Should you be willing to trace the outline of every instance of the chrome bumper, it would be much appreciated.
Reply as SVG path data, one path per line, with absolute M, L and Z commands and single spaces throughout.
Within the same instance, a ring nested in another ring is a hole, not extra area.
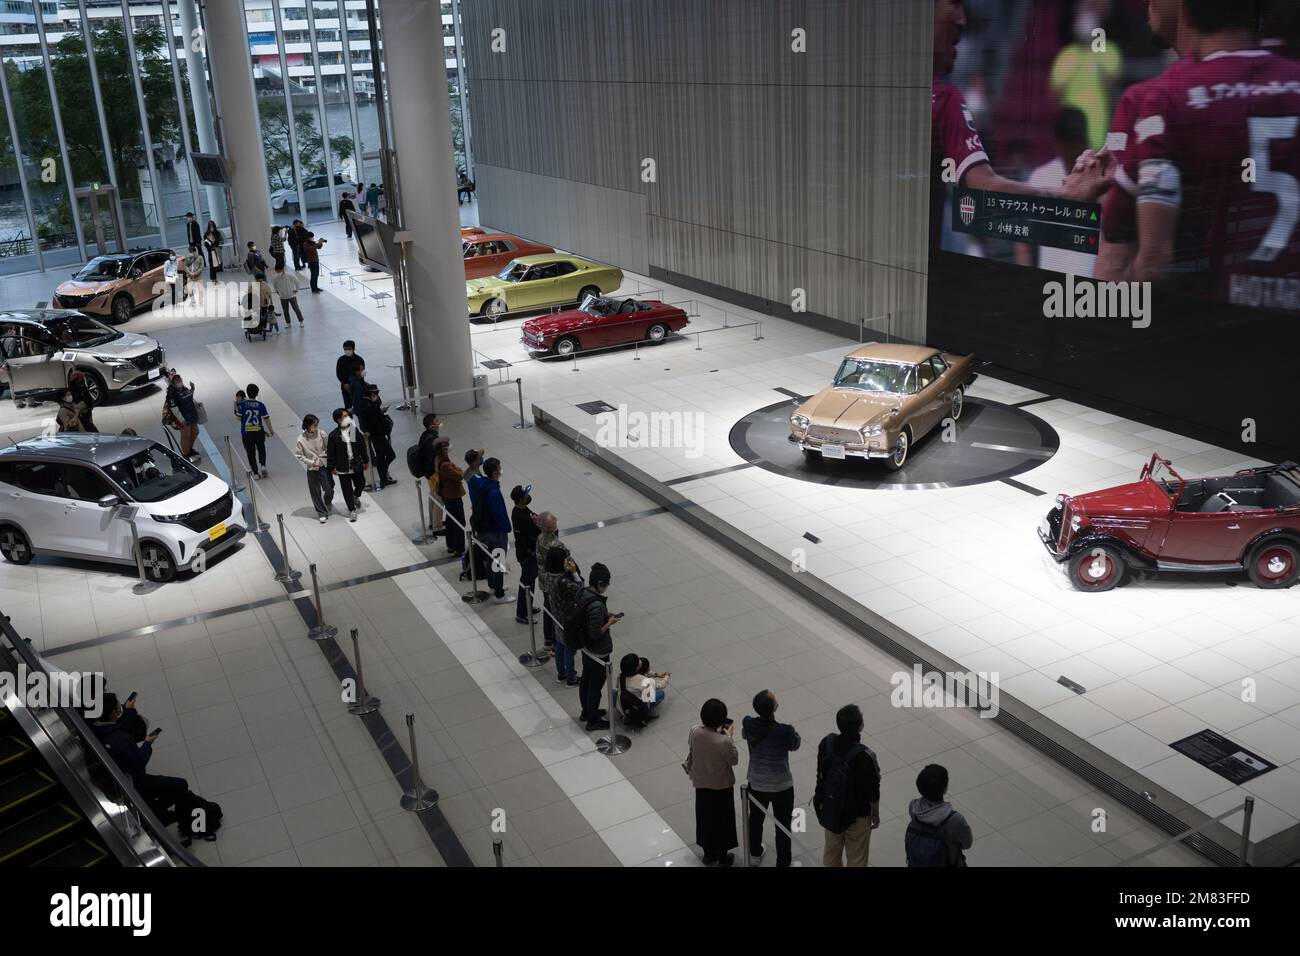
M 869 447 L 844 445 L 845 456 L 869 459 L 885 459 L 890 457 L 892 453 L 891 449 L 878 448 L 874 449 Z M 792 434 L 788 436 L 788 441 L 807 451 L 814 451 L 820 453 L 824 443 L 815 443 L 801 439 Z

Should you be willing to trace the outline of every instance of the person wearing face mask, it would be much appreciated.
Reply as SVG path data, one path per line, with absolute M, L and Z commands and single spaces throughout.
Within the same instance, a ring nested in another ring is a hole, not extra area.
M 334 493 L 334 482 L 327 459 L 327 444 L 326 437 L 319 427 L 319 418 L 309 413 L 303 419 L 302 430 L 295 443 L 294 456 L 307 470 L 309 493 L 320 524 L 325 524 L 331 512 Z
M 340 385 L 343 404 L 345 408 L 351 408 L 352 397 L 349 385 L 356 367 L 365 365 L 364 359 L 356 353 L 355 342 L 347 339 L 342 345 L 343 353 L 336 361 L 336 377 Z
M 444 435 L 433 440 L 435 455 L 434 475 L 429 479 L 445 511 L 446 519 L 443 526 L 448 553 L 453 556 L 462 556 L 465 550 L 464 473 L 450 457 L 451 442 Z
M 56 427 L 59 432 L 85 432 L 82 422 L 83 406 L 74 400 L 71 389 L 66 389 L 60 397 L 56 414 Z
M 1088 147 L 1098 151 L 1105 145 L 1114 93 L 1123 73 L 1123 56 L 1118 44 L 1097 33 L 1111 12 L 1111 0 L 1080 0 L 1072 24 L 1072 40 L 1062 48 L 1053 64 L 1050 76 L 1050 88 L 1057 97 L 1061 108 L 1075 107 L 1087 117 Z
M 337 408 L 332 415 L 338 427 L 328 436 L 326 459 L 331 473 L 338 478 L 349 513 L 349 521 L 356 522 L 361 492 L 365 484 L 364 470 L 369 461 L 364 439 L 355 426 L 350 413 L 344 408 Z

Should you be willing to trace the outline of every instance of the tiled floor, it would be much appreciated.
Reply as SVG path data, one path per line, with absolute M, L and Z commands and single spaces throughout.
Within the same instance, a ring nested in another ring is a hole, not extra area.
M 808 741 L 792 762 L 799 806 L 810 800 L 815 746 L 844 702 L 859 702 L 884 773 L 881 829 L 873 839 L 873 864 L 900 865 L 907 804 L 918 767 L 935 760 L 951 769 L 953 799 L 976 830 L 971 865 L 1111 864 L 1157 843 L 1163 835 L 993 724 L 963 710 L 910 710 L 891 705 L 889 679 L 899 665 L 669 516 L 651 515 L 565 535 L 583 565 L 602 559 L 614 570 L 611 604 L 627 612 L 616 639 L 675 675 L 661 717 L 625 754 L 607 759 L 574 720 L 577 693 L 516 662 L 528 639 L 509 606 L 466 606 L 450 566 L 406 569 L 443 553 L 409 542 L 418 522 L 413 481 L 371 498 L 358 523 L 316 524 L 290 446 L 300 414 L 335 407 L 333 361 L 342 338 L 355 338 L 390 399 L 398 395 L 392 313 L 340 283 L 304 300 L 309 325 L 264 342 L 244 343 L 233 321 L 181 322 L 150 314 L 133 321 L 163 338 L 172 363 L 196 381 L 212 416 L 205 438 L 215 448 L 234 423 L 222 422 L 226 399 L 250 379 L 260 382 L 279 439 L 269 443 L 271 477 L 257 484 L 263 518 L 284 514 L 294 566 L 318 565 L 327 620 L 344 634 L 360 629 L 367 683 L 404 748 L 403 715 L 414 713 L 425 783 L 440 791 L 440 810 L 478 865 L 491 865 L 493 836 L 502 838 L 506 865 L 695 865 L 693 802 L 680 762 L 701 702 L 719 696 L 738 719 L 757 690 L 768 686 Z M 0 567 L 0 606 L 41 650 L 66 668 L 105 669 L 115 690 L 136 690 L 151 722 L 165 727 L 153 769 L 184 775 L 226 811 L 221 839 L 198 850 L 222 865 L 440 864 L 425 828 L 397 806 L 401 790 L 370 736 L 341 703 L 338 682 L 258 548 L 250 544 L 196 577 L 137 598 L 129 576 L 102 567 L 51 563 Z M 1040 631 L 1048 569 L 1014 566 L 1034 584 L 1019 592 L 1010 568 L 979 585 L 950 555 L 939 588 L 908 556 L 909 522 L 919 522 L 963 555 L 967 539 L 979 536 L 992 548 L 1019 549 L 1019 521 L 1042 505 L 1011 489 L 973 489 L 960 496 L 828 497 L 813 515 L 789 489 L 754 469 L 681 488 L 779 547 L 813 529 L 826 544 L 809 556 L 809 572 L 870 582 L 880 609 L 963 656 L 999 653 L 1003 643 L 1032 637 L 1080 650 L 1091 629 Z M 697 459 L 635 460 L 671 478 L 733 463 L 722 424 L 776 385 L 809 389 L 829 373 L 824 353 L 844 347 L 832 337 L 769 320 L 758 342 L 749 329 L 672 342 L 635 362 L 624 353 L 578 361 L 578 368 L 533 362 L 518 368 L 529 397 L 550 408 L 597 397 L 638 407 L 699 408 L 707 413 L 709 443 Z M 1084 673 L 1082 655 L 1064 671 L 1089 686 L 1090 710 L 1063 719 L 1092 721 L 1098 737 L 1136 726 L 1160 748 L 1187 720 L 1225 719 L 1217 688 L 1233 676 L 1206 657 L 1198 673 L 1140 646 L 1132 629 L 1093 643 L 1112 650 Z M 533 430 L 518 431 L 508 401 L 448 419 L 446 431 L 460 448 L 484 443 L 505 462 L 504 483 L 533 483 L 537 509 L 553 510 L 568 529 L 647 511 L 650 503 Z M 101 428 L 157 433 L 157 395 L 96 411 Z M 1283 648 L 1255 629 L 1243 606 L 1231 652 L 1269 667 Z M 1182 635 L 1186 657 L 1229 651 L 1206 630 Z M 1270 755 L 1288 746 L 1288 708 L 1279 707 L 1265 731 Z M 807 866 L 820 862 L 820 830 L 812 818 L 795 851 Z M 511 333 L 504 325 L 474 338 L 486 355 L 506 354 Z M 1143 696 L 1124 689 L 1098 692 L 1133 675 L 1163 668 Z M 1031 677 L 1057 660 L 1021 650 L 1015 675 Z M 419 428 L 413 416 L 397 415 L 396 462 Z M 1200 858 L 1176 847 L 1151 856 L 1151 864 L 1196 865 Z M 1113 744 L 1140 759 L 1161 753 L 1122 733 Z M 988 620 L 1009 602 L 1025 623 L 1005 629 Z M 266 606 L 175 624 L 170 622 L 259 600 Z M 1260 797 L 1279 813 L 1287 812 L 1285 781 Z M 1225 809 L 1224 791 L 1203 785 L 1205 805 Z M 1097 806 L 1109 813 L 1105 832 L 1092 829 Z M 6 421 L 41 417 L 7 405 Z M 505 834 L 493 834 L 494 811 L 504 811 Z M 1188 776 L 1175 761 L 1167 778 Z M 1026 678 L 1026 697 L 1043 684 Z

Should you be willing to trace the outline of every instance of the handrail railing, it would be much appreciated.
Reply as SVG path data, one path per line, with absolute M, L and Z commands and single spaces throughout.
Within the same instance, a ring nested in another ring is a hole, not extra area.
M 70 791 L 81 789 L 73 796 L 94 801 L 95 807 L 82 807 L 90 812 L 91 822 L 118 854 L 125 852 L 140 866 L 177 866 L 204 867 L 204 863 L 183 847 L 158 818 L 134 787 L 129 777 L 121 770 L 78 711 L 50 703 L 45 708 L 58 716 L 73 740 L 81 746 L 83 752 L 73 755 L 65 753 L 58 740 L 30 709 L 20 708 L 30 719 L 33 726 L 46 737 L 43 757 L 57 756 L 65 766 L 52 766 Z M 13 652 L 30 672 L 52 674 L 45 663 L 16 632 L 7 616 L 0 616 L 0 628 Z M 87 752 L 112 779 L 122 798 L 116 802 L 90 779 L 90 762 L 86 757 Z M 152 845 L 140 846 L 138 830 L 134 832 L 128 822 L 132 816 L 139 821 Z
M 1195 835 L 1230 816 L 1240 813 L 1244 814 L 1238 856 L 1238 865 L 1244 867 L 1249 866 L 1250 845 L 1250 836 L 1254 807 L 1254 797 L 1247 796 L 1242 804 L 1233 807 L 1195 827 L 1190 827 L 1182 832 L 1159 842 L 1145 850 L 1114 864 L 1118 867 L 1128 866 L 1153 854 L 1158 851 Z

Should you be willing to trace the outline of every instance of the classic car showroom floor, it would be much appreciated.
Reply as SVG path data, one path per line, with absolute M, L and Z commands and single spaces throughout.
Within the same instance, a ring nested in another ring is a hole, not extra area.
M 446 418 L 454 448 L 485 447 L 502 459 L 504 485 L 532 483 L 535 509 L 554 511 L 576 557 L 612 567 L 611 607 L 628 613 L 615 641 L 674 675 L 662 718 L 622 755 L 603 757 L 575 719 L 576 693 L 554 681 L 554 668 L 519 665 L 529 637 L 508 606 L 466 605 L 443 546 L 418 546 L 416 484 L 408 479 L 368 500 L 358 522 L 315 523 L 291 445 L 304 412 L 327 416 L 338 402 L 332 367 L 342 339 L 353 338 L 389 402 L 398 399 L 398 338 L 383 280 L 362 283 L 349 246 L 326 227 L 330 251 L 324 295 L 306 296 L 307 326 L 247 344 L 234 320 L 141 315 L 129 327 L 156 335 L 207 404 L 202 466 L 226 476 L 222 454 L 234 389 L 256 380 L 276 428 L 257 505 L 273 529 L 194 576 L 138 596 L 131 576 L 109 567 L 47 559 L 0 569 L 0 597 L 19 632 L 61 667 L 105 670 L 114 688 L 136 690 L 151 723 L 166 726 L 152 769 L 187 775 L 226 809 L 220 843 L 196 845 L 206 861 L 227 864 L 492 862 L 491 808 L 504 806 L 514 821 L 503 851 L 511 864 L 695 865 L 691 788 L 679 765 L 701 702 L 715 696 L 742 714 L 759 686 L 779 694 L 782 715 L 813 740 L 832 728 L 835 708 L 858 701 L 885 777 L 872 865 L 901 865 L 907 801 L 918 766 L 936 759 L 950 769 L 953 795 L 977 834 L 971 864 L 1114 864 L 1167 838 L 1149 815 L 1132 811 L 1099 777 L 1077 774 L 1003 724 L 960 708 L 920 710 L 890 706 L 891 676 L 905 667 L 863 634 L 885 631 L 969 670 L 999 674 L 1000 688 L 1056 742 L 1080 740 L 1158 808 L 1188 805 L 1211 817 L 1255 797 L 1251 837 L 1258 851 L 1293 838 L 1300 823 L 1300 648 L 1296 591 L 1262 591 L 1239 579 L 1146 578 L 1101 595 L 1076 592 L 1034 534 L 1053 497 L 1133 480 L 1154 450 L 1190 476 L 1258 465 L 1215 447 L 1003 382 L 986 369 L 973 387 L 957 440 L 979 453 L 952 467 L 936 434 L 920 444 L 904 473 L 857 461 L 806 465 L 783 437 L 790 403 L 823 387 L 854 343 L 629 275 L 622 294 L 691 303 L 688 333 L 654 347 L 579 356 L 575 361 L 530 361 L 518 340 L 518 318 L 473 330 L 477 360 L 506 359 L 482 408 Z M 352 656 L 348 628 L 359 628 L 368 690 L 380 697 L 389 729 L 414 712 L 425 781 L 442 795 L 437 816 L 401 814 L 398 785 L 372 734 L 339 704 L 334 652 Z M 863 624 L 806 597 L 662 505 L 661 491 L 755 546 L 782 556 Z M 292 566 L 318 565 L 327 620 L 340 629 L 337 646 L 307 640 L 302 590 L 276 584 L 268 559 L 280 560 L 275 514 L 284 514 Z M 1277 766 L 1238 786 L 1170 745 L 1210 729 Z M 678 441 L 631 427 L 595 461 L 566 447 L 601 428 L 600 407 L 627 416 L 656 412 Z M 158 393 L 95 410 L 100 429 L 160 436 Z M 1 432 L 17 441 L 50 418 L 52 405 L 19 410 L 6 401 Z M 0 306 L 14 309 L 45 297 L 44 287 L 17 278 L 3 283 Z M 805 746 L 792 760 L 798 806 L 811 797 L 814 749 Z M 1178 844 L 1143 859 L 1142 864 L 1200 865 L 1209 859 Z M 798 835 L 797 860 L 818 865 L 821 828 Z M 395 412 L 397 460 L 418 431 L 417 418 Z M 521 383 L 529 429 L 520 429 L 516 377 Z M 1098 806 L 1109 816 L 1102 832 L 1087 824 Z M 1255 679 L 1255 699 L 1243 702 L 1242 678 Z M 636 470 L 638 488 L 620 479 L 619 467 Z

